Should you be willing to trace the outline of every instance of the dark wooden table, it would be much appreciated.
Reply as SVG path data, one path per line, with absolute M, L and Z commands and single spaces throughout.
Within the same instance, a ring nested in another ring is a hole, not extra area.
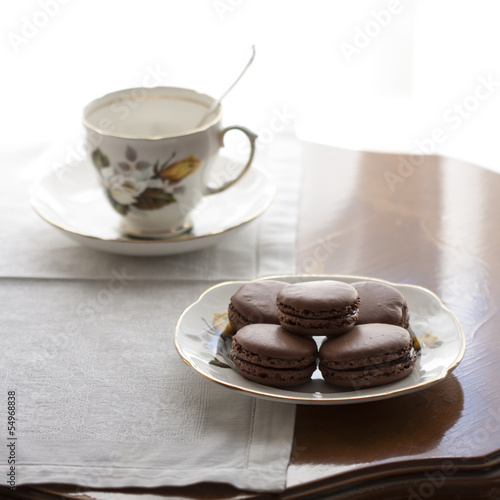
M 298 235 L 297 270 L 309 274 L 344 274 L 376 277 L 394 282 L 420 285 L 434 291 L 459 318 L 467 339 L 466 355 L 458 368 L 443 381 L 425 390 L 397 398 L 362 404 L 334 406 L 299 406 L 286 492 L 279 496 L 257 495 L 238 491 L 229 487 L 205 484 L 187 488 L 166 488 L 150 491 L 159 495 L 183 498 L 257 498 L 406 499 L 451 498 L 500 499 L 500 293 L 500 175 L 461 161 L 434 156 L 424 157 L 359 152 L 305 145 L 304 152 L 303 187 Z M 56 491 L 63 497 L 75 489 L 56 487 L 18 488 L 19 498 L 42 498 L 42 490 L 52 499 Z

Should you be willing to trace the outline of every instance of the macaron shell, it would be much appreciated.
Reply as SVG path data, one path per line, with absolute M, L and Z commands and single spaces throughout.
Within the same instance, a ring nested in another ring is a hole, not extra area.
M 278 325 L 262 324 L 252 324 L 244 327 L 235 334 L 232 339 L 232 347 L 230 355 L 238 372 L 247 379 L 266 385 L 278 387 L 292 386 L 306 382 L 317 368 L 317 343 L 311 338 L 297 336 L 287 331 Z
M 234 307 L 231 302 L 228 307 L 228 319 L 230 324 L 234 331 L 238 331 L 245 326 L 249 324 L 248 320 L 243 317 Z
M 246 378 L 255 382 L 265 385 L 276 387 L 285 387 L 298 385 L 307 382 L 316 369 L 316 362 L 301 370 L 294 369 L 288 370 L 268 368 L 252 364 L 233 357 L 233 361 L 239 373 Z
M 391 383 L 402 379 L 409 375 L 413 370 L 416 359 L 416 355 L 413 351 L 412 357 L 404 362 L 381 368 L 369 368 L 345 371 L 333 370 L 320 362 L 319 367 L 325 381 L 333 385 L 358 389 L 372 387 Z
M 278 317 L 281 325 L 287 330 L 300 335 L 310 336 L 317 335 L 333 336 L 340 335 L 350 330 L 355 324 L 358 318 L 358 311 L 359 301 L 358 292 L 353 287 L 346 283 L 332 280 L 314 281 L 291 284 L 282 288 L 277 295 Z
M 373 323 L 364 325 L 356 325 L 349 332 L 342 336 L 326 340 L 320 347 L 319 358 L 343 369 L 350 367 L 364 366 L 388 362 L 401 357 L 408 353 L 412 347 L 411 337 L 408 331 L 396 325 L 380 324 Z
M 235 294 L 231 297 L 228 309 L 228 315 L 231 326 L 237 331 L 244 326 L 249 324 L 260 323 L 279 324 L 277 314 L 276 297 L 279 290 L 287 283 L 275 280 L 262 280 L 248 283 L 241 286 Z
M 358 293 L 356 289 L 347 283 L 331 280 L 323 280 L 289 284 L 283 287 L 277 294 L 278 307 L 280 307 L 280 303 L 293 309 L 297 315 L 304 317 L 315 317 L 315 312 L 326 313 L 330 315 L 335 315 L 341 313 L 354 304 L 358 298 Z
M 359 310 L 359 316 L 357 324 L 378 323 L 386 323 L 408 328 L 409 324 L 409 313 L 405 297 L 396 288 L 384 283 L 368 281 L 352 283 L 352 286 L 358 291 L 361 302 Z
M 317 344 L 313 339 L 306 337 L 301 337 L 289 332 L 279 325 L 263 324 L 253 324 L 246 326 L 237 332 L 233 337 L 233 345 L 236 343 L 247 351 L 259 356 L 271 357 L 291 361 L 312 356 L 316 357 L 317 351 Z
M 299 357 L 291 359 L 289 357 L 288 359 L 263 355 L 254 353 L 244 348 L 238 341 L 239 340 L 233 338 L 231 354 L 233 358 L 239 359 L 243 361 L 264 367 L 279 369 L 294 369 L 298 368 L 301 369 L 311 364 L 316 362 L 317 352 L 315 352 L 310 355 L 303 357 Z
M 384 324 L 367 324 L 365 325 L 357 325 L 349 332 L 342 336 L 324 341 L 319 350 L 320 368 L 324 379 L 330 383 L 339 386 L 357 388 L 377 386 L 399 380 L 410 374 L 415 364 L 416 356 L 409 332 L 399 326 Z
M 355 326 L 358 316 L 355 314 L 341 318 L 333 319 L 310 319 L 300 318 L 289 314 L 285 314 L 280 311 L 278 317 L 282 326 L 287 330 L 296 334 L 306 336 L 336 336 L 347 332 Z

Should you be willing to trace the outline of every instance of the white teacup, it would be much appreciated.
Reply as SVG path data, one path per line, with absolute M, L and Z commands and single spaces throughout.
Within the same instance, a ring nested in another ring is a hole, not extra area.
M 211 97 L 188 89 L 169 87 L 128 89 L 111 93 L 93 101 L 85 107 L 83 120 L 92 161 L 99 173 L 107 196 L 114 209 L 122 215 L 121 224 L 124 231 L 135 236 L 149 238 L 160 238 L 177 235 L 187 231 L 192 227 L 189 216 L 203 196 L 209 195 L 223 191 L 240 179 L 249 168 L 254 155 L 256 134 L 241 126 L 222 127 L 222 110 L 220 104 L 201 126 L 197 126 L 215 100 Z M 241 171 L 216 187 L 209 187 L 210 169 L 223 143 L 224 135 L 231 129 L 241 130 L 248 137 L 251 146 L 248 161 Z

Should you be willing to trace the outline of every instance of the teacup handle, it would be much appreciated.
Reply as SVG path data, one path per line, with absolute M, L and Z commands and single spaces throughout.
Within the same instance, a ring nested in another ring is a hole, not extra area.
M 239 174 L 233 179 L 223 184 L 219 187 L 214 188 L 208 187 L 206 194 L 210 195 L 213 194 L 219 193 L 234 185 L 237 181 L 241 179 L 243 175 L 247 172 L 253 160 L 255 152 L 255 142 L 257 138 L 257 134 L 256 134 L 247 128 L 242 126 L 234 125 L 224 128 L 220 133 L 220 146 L 223 147 L 224 145 L 224 137 L 227 132 L 234 129 L 239 130 L 245 134 L 249 140 L 251 148 L 248 160 L 245 166 Z

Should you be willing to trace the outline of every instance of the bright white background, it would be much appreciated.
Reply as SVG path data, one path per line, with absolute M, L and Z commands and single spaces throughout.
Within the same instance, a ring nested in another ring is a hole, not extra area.
M 92 98 L 120 88 L 152 84 L 190 87 L 216 96 L 232 78 L 250 44 L 255 44 L 258 52 L 254 65 L 224 102 L 226 124 L 239 123 L 263 133 L 264 147 L 273 147 L 270 129 L 293 128 L 303 137 L 340 146 L 378 150 L 437 152 L 454 156 L 500 171 L 498 144 L 500 107 L 500 2 L 491 0 L 212 0 L 25 0 L 2 5 L 0 48 L 2 109 L 0 137 L 4 169 L 21 154 L 42 152 L 55 142 L 67 152 L 77 148 L 81 108 Z M 488 96 L 482 91 L 480 100 L 473 96 L 483 80 L 493 82 Z M 440 144 L 430 140 L 435 129 L 442 129 Z

